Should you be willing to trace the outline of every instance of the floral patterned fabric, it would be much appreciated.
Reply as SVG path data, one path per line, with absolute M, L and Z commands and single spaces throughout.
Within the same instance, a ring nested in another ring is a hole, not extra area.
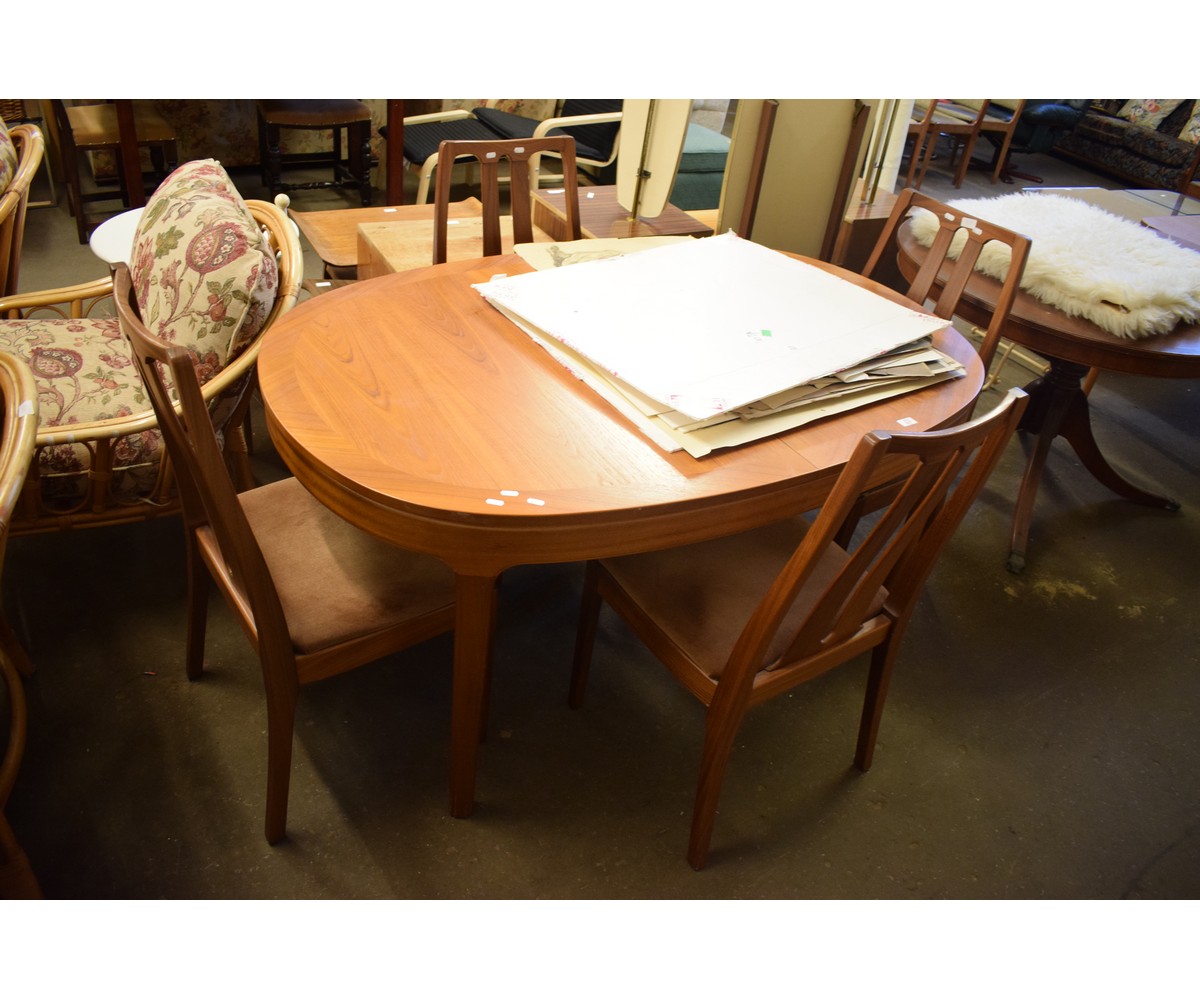
M 0 117 L 0 192 L 4 192 L 15 175 L 18 165 L 18 156 L 4 120 Z
M 131 273 L 141 314 L 151 332 L 193 351 L 202 384 L 218 373 L 263 326 L 277 293 L 278 275 L 276 261 L 257 224 L 219 163 L 209 160 L 185 164 L 169 176 L 149 200 L 135 239 Z M 0 321 L 0 350 L 21 357 L 33 371 L 39 394 L 39 426 L 61 427 L 147 412 L 150 406 L 116 317 L 90 319 L 35 318 Z M 113 494 L 138 494 L 153 483 L 162 451 L 157 429 L 119 438 L 114 444 Z M 39 465 L 43 494 L 52 504 L 59 495 L 67 502 L 84 490 L 82 478 L 92 466 L 91 446 L 78 442 L 39 449 Z
M 115 317 L 96 319 L 36 319 L 0 321 L 0 350 L 24 359 L 34 374 L 38 389 L 39 427 L 58 427 L 128 416 L 146 410 L 149 406 L 129 348 Z M 152 483 L 162 447 L 158 431 L 147 431 L 119 438 L 114 444 L 114 493 L 139 493 Z M 83 489 L 78 477 L 91 467 L 90 451 L 82 444 L 60 444 L 39 450 L 39 467 L 44 491 L 52 503 L 56 498 L 72 499 Z M 208 359 L 208 368 L 216 371 L 215 358 Z
M 1179 137 L 1181 140 L 1195 144 L 1200 144 L 1200 102 L 1199 100 L 1194 108 L 1192 116 L 1180 132 Z
M 214 353 L 221 367 L 260 331 L 275 299 L 278 277 L 274 257 L 262 234 L 221 165 L 212 159 L 186 163 L 168 176 L 148 202 L 135 236 L 130 272 L 142 319 L 151 332 L 171 342 L 186 344 L 199 354 Z

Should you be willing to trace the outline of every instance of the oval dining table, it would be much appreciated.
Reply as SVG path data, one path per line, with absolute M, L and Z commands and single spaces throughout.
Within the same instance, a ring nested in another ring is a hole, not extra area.
M 1057 436 L 1065 439 L 1094 478 L 1117 495 L 1138 504 L 1178 511 L 1180 502 L 1133 483 L 1109 463 L 1094 436 L 1085 379 L 1093 370 L 1163 378 L 1200 378 L 1200 323 L 1180 323 L 1168 333 L 1136 339 L 1117 337 L 1081 316 L 1072 316 L 1022 290 L 1017 293 L 1002 336 L 1035 352 L 1049 363 L 1049 372 L 1024 387 L 1031 398 L 1017 430 L 1034 437 L 1014 509 L 1007 568 L 1017 574 L 1025 568 L 1034 505 L 1050 447 Z M 963 318 L 982 327 L 988 324 L 1002 285 L 994 279 L 976 271 L 967 284 L 957 310 Z M 897 231 L 898 268 L 911 281 L 928 252 L 905 223 Z
M 264 340 L 257 369 L 269 432 L 283 460 L 314 497 L 350 522 L 395 546 L 439 557 L 457 578 L 450 755 L 450 813 L 463 818 L 474 808 L 477 761 L 486 712 L 497 586 L 502 571 L 520 565 L 576 561 L 674 546 L 741 531 L 821 506 L 858 439 L 874 429 L 921 431 L 949 425 L 969 415 L 983 382 L 982 367 L 972 346 L 950 327 L 934 336 L 936 345 L 964 365 L 963 377 L 853 410 L 767 439 L 697 458 L 662 450 L 483 299 L 471 284 L 530 270 L 519 256 L 507 255 L 435 266 L 362 281 L 306 301 L 276 323 Z M 912 304 L 893 291 L 837 267 L 810 262 L 904 305 Z M 891 466 L 881 472 L 881 483 L 900 470 Z

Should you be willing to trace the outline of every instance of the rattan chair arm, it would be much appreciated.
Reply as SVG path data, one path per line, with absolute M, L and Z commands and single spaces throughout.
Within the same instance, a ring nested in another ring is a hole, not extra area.
M 112 277 L 104 277 L 86 283 L 41 291 L 15 294 L 0 299 L 0 317 L 14 318 L 13 313 L 19 315 L 30 309 L 64 305 L 85 300 L 102 298 L 112 294 Z

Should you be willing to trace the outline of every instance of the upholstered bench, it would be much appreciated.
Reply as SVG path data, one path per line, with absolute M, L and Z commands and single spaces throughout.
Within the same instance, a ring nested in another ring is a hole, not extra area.
M 0 316 L 22 315 L 0 320 L 0 350 L 23 359 L 35 375 L 39 398 L 38 448 L 19 516 L 30 531 L 82 521 L 105 523 L 153 516 L 157 507 L 173 507 L 173 493 L 154 416 L 115 316 L 99 315 L 110 307 L 111 281 L 84 286 L 93 302 L 89 310 L 56 308 L 46 317 L 46 303 L 67 301 L 69 296 L 42 292 L 0 300 Z M 167 177 L 148 203 L 137 230 L 129 267 L 141 314 L 151 331 L 192 351 L 219 427 L 241 406 L 257 352 L 250 350 L 270 321 L 294 302 L 300 269 L 297 239 L 279 209 L 261 202 L 253 213 L 216 160 L 187 162 Z M 272 215 L 270 239 L 259 217 Z M 277 247 L 291 238 L 277 261 Z
M 671 204 L 685 211 L 718 208 L 730 141 L 724 135 L 693 122 L 689 123 L 674 187 L 670 199 Z

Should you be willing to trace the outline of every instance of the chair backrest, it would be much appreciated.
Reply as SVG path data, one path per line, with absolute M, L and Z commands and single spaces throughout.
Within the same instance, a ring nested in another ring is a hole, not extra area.
M 194 356 L 187 348 L 153 336 L 142 321 L 128 267 L 122 263 L 114 269 L 114 299 L 122 332 L 130 342 L 133 358 L 153 409 L 175 474 L 187 529 L 196 535 L 206 560 L 219 560 L 238 593 L 236 598 L 254 624 L 253 640 L 265 661 L 272 653 L 266 645 L 287 640 L 289 633 L 275 586 L 257 541 L 241 507 L 201 388 Z
M 17 293 L 22 243 L 30 186 L 44 156 L 44 136 L 35 125 L 19 125 L 8 128 L 0 120 L 0 298 Z
M 1028 400 L 1024 391 L 1014 388 L 991 413 L 948 430 L 918 433 L 870 432 L 860 441 L 813 524 L 756 609 L 736 645 L 728 666 L 744 676 L 762 669 L 812 671 L 824 652 L 844 661 L 846 648 L 881 613 L 902 629 L 939 554 L 987 480 L 1011 436 Z M 897 462 L 907 462 L 908 471 L 892 501 L 860 532 L 861 537 L 832 572 L 827 557 L 846 519 L 854 512 L 859 496 Z M 801 591 L 820 595 L 803 603 L 808 612 L 801 617 L 792 610 Z
M 889 217 L 863 270 L 865 277 L 871 277 L 893 243 L 898 228 L 914 209 L 926 209 L 937 219 L 939 228 L 928 253 L 905 293 L 913 301 L 923 307 L 933 294 L 937 294 L 935 315 L 948 320 L 954 315 L 983 248 L 989 241 L 997 241 L 1010 247 L 1011 263 L 979 350 L 985 369 L 990 364 L 1018 291 L 1031 244 L 1029 238 L 980 219 L 910 188 L 901 192 Z M 941 293 L 935 293 L 935 283 L 941 285 Z
M 440 143 L 438 158 L 441 163 L 451 163 L 464 156 L 475 157 L 481 165 L 481 198 L 483 205 L 483 250 L 485 257 L 502 253 L 499 166 L 502 160 L 508 161 L 510 202 L 514 241 L 520 243 L 533 241 L 531 212 L 530 160 L 544 152 L 551 152 L 563 162 L 566 220 L 572 240 L 581 238 L 575 156 L 575 140 L 568 135 L 545 138 L 484 141 L 449 140 Z M 451 181 L 451 170 L 437 170 L 435 190 L 434 264 L 446 262 Z

